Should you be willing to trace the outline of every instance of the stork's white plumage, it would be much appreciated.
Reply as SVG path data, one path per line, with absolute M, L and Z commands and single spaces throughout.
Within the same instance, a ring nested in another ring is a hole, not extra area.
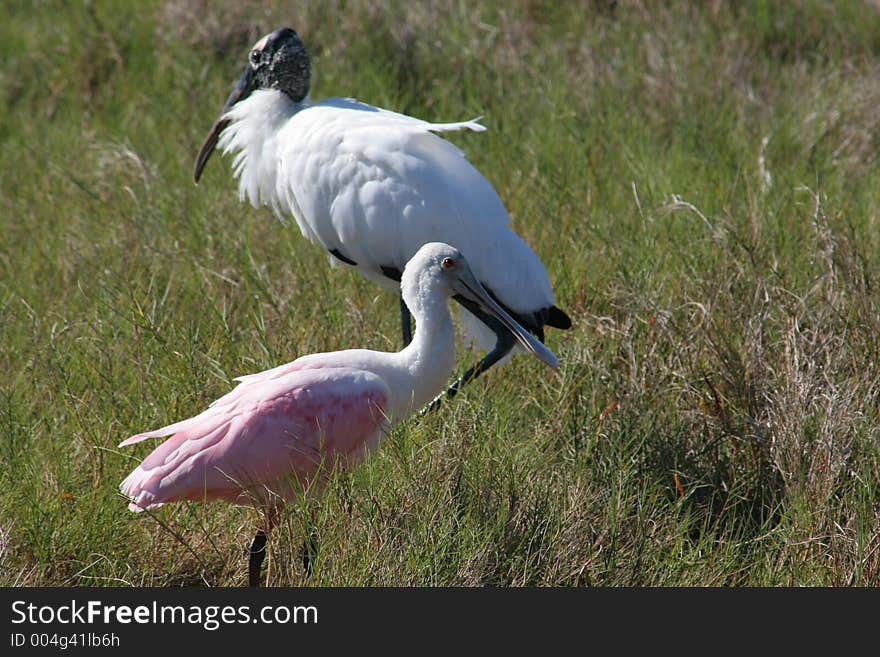
M 354 268 L 365 277 L 390 290 L 399 290 L 400 271 L 423 244 L 436 241 L 452 244 L 464 254 L 476 276 L 497 301 L 523 325 L 543 340 L 543 326 L 570 327 L 569 317 L 557 307 L 545 267 L 529 246 L 510 227 L 509 216 L 495 190 L 457 147 L 434 133 L 460 129 L 485 130 L 477 121 L 435 124 L 340 97 L 313 102 L 308 98 L 309 62 L 305 48 L 294 31 L 284 27 L 261 39 L 252 49 L 248 66 L 198 155 L 195 173 L 196 182 L 216 143 L 226 153 L 235 153 L 234 166 L 241 198 L 256 206 L 269 205 L 283 221 L 292 215 L 304 237 L 328 250 L 334 264 Z M 493 351 L 462 378 L 468 381 L 508 354 L 515 344 L 508 331 L 462 299 L 458 300 L 481 321 L 466 322 L 480 346 Z M 409 316 L 404 312 L 404 340 L 408 340 Z M 453 395 L 460 382 L 449 389 Z

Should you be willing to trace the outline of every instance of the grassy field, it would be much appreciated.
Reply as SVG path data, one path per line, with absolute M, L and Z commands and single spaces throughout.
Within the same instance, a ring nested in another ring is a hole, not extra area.
M 170 505 L 151 516 L 128 513 L 117 484 L 156 442 L 117 450 L 120 439 L 193 414 L 231 387 L 232 379 L 312 352 L 358 347 L 394 350 L 400 345 L 396 299 L 348 272 L 328 268 L 325 254 L 265 210 L 239 204 L 228 158 L 212 160 L 198 188 L 190 180 L 195 153 L 258 36 L 285 23 L 300 32 L 314 60 L 312 98 L 345 95 L 438 122 L 483 117 L 488 133 L 449 135 L 497 188 L 517 230 L 541 256 L 575 328 L 547 335 L 562 364 L 556 373 L 523 356 L 481 379 L 435 415 L 401 423 L 369 463 L 331 484 L 324 497 L 287 510 L 269 546 L 268 583 L 275 585 L 835 585 L 880 585 L 880 8 L 876 2 L 823 0 L 668 3 L 634 1 L 470 3 L 346 2 L 12 2 L 0 9 L 0 508 L 0 585 L 242 585 L 255 512 L 225 505 Z M 320 543 L 311 578 L 305 578 L 298 551 L 312 521 Z M 461 352 L 462 370 L 476 355 Z

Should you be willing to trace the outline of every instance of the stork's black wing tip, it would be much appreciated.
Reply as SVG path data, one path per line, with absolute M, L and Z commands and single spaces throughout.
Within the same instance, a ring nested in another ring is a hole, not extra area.
M 565 330 L 571 328 L 572 322 L 569 316 L 561 309 L 554 305 L 548 309 L 546 325 L 556 328 Z

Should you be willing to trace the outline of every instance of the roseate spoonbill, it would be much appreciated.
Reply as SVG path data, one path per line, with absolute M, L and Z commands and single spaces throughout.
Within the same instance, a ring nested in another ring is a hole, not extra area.
M 567 330 L 572 320 L 555 303 L 547 273 L 536 253 L 510 228 L 508 215 L 493 186 L 470 164 L 460 149 L 433 133 L 463 129 L 486 130 L 478 122 L 432 123 L 344 98 L 330 98 L 313 103 L 309 98 L 310 62 L 303 42 L 293 29 L 281 28 L 261 38 L 250 51 L 248 64 L 200 149 L 195 163 L 194 180 L 197 184 L 208 160 L 218 143 L 224 153 L 237 152 L 233 163 L 241 200 L 249 199 L 254 206 L 269 205 L 282 221 L 292 214 L 303 236 L 330 252 L 332 264 L 351 268 L 385 288 L 398 291 L 402 267 L 426 242 L 441 241 L 460 249 L 484 287 L 501 307 L 543 342 L 545 325 Z M 464 296 L 455 297 L 465 310 L 462 319 L 469 334 L 488 354 L 447 389 L 450 397 L 464 384 L 507 356 L 517 343 L 510 331 Z M 410 313 L 402 299 L 400 305 L 404 347 L 410 340 Z
M 400 352 L 388 353 L 359 349 L 308 355 L 267 371 L 238 378 L 239 385 L 198 415 L 153 431 L 140 433 L 123 441 L 120 446 L 130 445 L 151 437 L 173 436 L 158 446 L 120 485 L 132 511 L 154 508 L 168 502 L 221 500 L 267 508 L 270 526 L 278 505 L 319 483 L 335 469 L 353 466 L 375 450 L 389 429 L 440 392 L 452 373 L 455 357 L 454 329 L 447 302 L 450 296 L 459 295 L 504 326 L 522 347 L 552 367 L 557 365 L 556 356 L 505 312 L 479 283 L 461 252 L 445 243 L 430 243 L 421 247 L 402 272 L 401 294 L 417 323 L 412 341 Z M 259 530 L 250 548 L 249 576 L 251 585 L 258 585 L 265 548 L 266 532 Z

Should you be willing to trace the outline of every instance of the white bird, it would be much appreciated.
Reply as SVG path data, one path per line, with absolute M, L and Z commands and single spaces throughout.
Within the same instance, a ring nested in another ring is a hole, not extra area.
M 505 311 L 543 341 L 545 325 L 567 330 L 572 320 L 557 307 L 545 267 L 535 253 L 509 226 L 509 217 L 493 186 L 467 160 L 462 150 L 433 133 L 462 129 L 485 130 L 478 122 L 432 123 L 344 98 L 330 98 L 316 102 L 309 99 L 310 63 L 305 46 L 295 31 L 284 27 L 261 38 L 250 51 L 248 64 L 205 140 L 195 161 L 194 180 L 197 184 L 205 165 L 217 144 L 226 153 L 236 153 L 233 164 L 241 201 L 248 200 L 256 207 L 268 204 L 282 221 L 292 215 L 304 237 L 328 250 L 333 264 L 350 267 L 382 287 L 399 292 L 399 281 L 405 264 L 425 242 L 445 242 L 461 250 L 480 282 Z M 507 356 L 517 345 L 510 331 L 468 299 L 457 295 L 466 329 L 480 348 L 491 351 L 446 390 L 450 398 L 464 384 Z M 404 346 L 411 340 L 410 313 L 401 296 L 400 303 Z

